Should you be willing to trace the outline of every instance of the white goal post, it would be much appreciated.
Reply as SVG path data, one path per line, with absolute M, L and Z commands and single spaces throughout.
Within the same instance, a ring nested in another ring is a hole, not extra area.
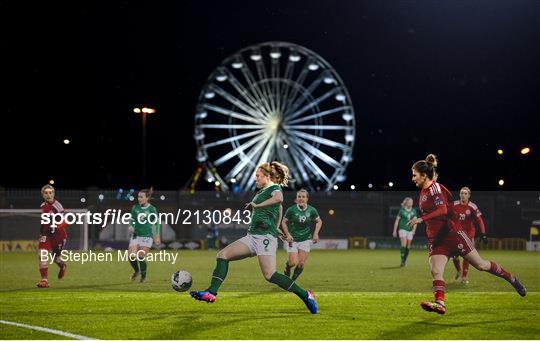
M 0 241 L 4 241 L 26 239 L 30 240 L 37 239 L 41 218 L 42 210 L 38 209 L 0 209 Z M 82 219 L 82 224 L 74 224 L 68 227 L 68 245 L 72 236 L 79 240 L 77 248 L 84 251 L 88 251 L 89 243 L 89 231 L 87 219 Z M 80 213 L 85 214 L 90 210 L 86 209 L 65 209 L 65 213 Z M 74 227 L 79 227 L 78 231 L 74 231 Z M 19 231 L 21 227 L 26 230 Z

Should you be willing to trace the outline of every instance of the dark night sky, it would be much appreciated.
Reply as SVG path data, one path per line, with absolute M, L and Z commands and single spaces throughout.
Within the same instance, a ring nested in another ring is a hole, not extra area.
M 506 180 L 505 189 L 539 190 L 540 150 L 539 137 L 540 90 L 540 1 L 317 1 L 238 1 L 133 2 L 129 1 L 77 2 L 77 8 L 50 2 L 33 5 L 16 1 L 1 2 L 2 100 L 0 105 L 4 145 L 0 187 L 39 187 L 53 177 L 60 188 L 111 188 L 140 186 L 141 120 L 132 111 L 132 107 L 145 105 L 157 108 L 158 114 L 148 120 L 148 182 L 161 189 L 177 189 L 185 184 L 196 167 L 193 117 L 199 92 L 209 74 L 225 58 L 241 48 L 259 42 L 281 40 L 303 45 L 324 57 L 339 73 L 351 94 L 357 117 L 357 135 L 354 162 L 349 166 L 347 183 L 364 190 L 371 181 L 378 188 L 391 179 L 398 189 L 411 189 L 410 165 L 430 152 L 439 154 L 441 181 L 449 186 L 468 185 L 477 190 L 496 189 L 499 177 Z M 532 146 L 532 153 L 523 157 L 518 151 L 525 145 Z M 506 151 L 502 158 L 495 153 L 499 147 Z M 62 144 L 65 137 L 72 141 L 70 145 Z

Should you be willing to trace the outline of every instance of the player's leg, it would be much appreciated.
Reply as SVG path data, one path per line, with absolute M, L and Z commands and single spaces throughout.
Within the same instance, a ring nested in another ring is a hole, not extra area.
M 445 297 L 445 282 L 443 277 L 444 273 L 444 269 L 448 261 L 448 257 L 443 254 L 432 254 L 429 259 L 429 263 L 433 281 L 432 281 L 434 296 L 434 302 L 422 302 L 421 305 L 424 310 L 438 313 L 443 315 L 446 311 L 446 309 L 444 301 Z
M 293 292 L 301 299 L 302 299 L 312 314 L 317 314 L 318 308 L 313 293 L 300 287 L 290 278 L 276 271 L 276 256 L 275 255 L 258 255 L 259 264 L 263 275 L 266 280 L 274 284 L 287 291 Z
M 407 243 L 406 232 L 405 230 L 400 229 L 398 233 L 399 234 L 400 242 L 400 260 L 401 258 L 400 266 L 403 267 L 405 266 L 405 256 Z
M 309 249 L 309 241 L 306 242 L 302 242 L 301 244 L 307 244 L 307 248 L 306 250 L 306 245 L 300 245 L 299 249 L 298 250 L 298 264 L 295 269 L 292 278 L 293 281 L 297 279 L 305 268 L 305 264 L 309 255 L 310 250 Z
M 406 245 L 404 261 L 405 264 L 405 266 L 407 261 L 409 253 L 411 248 L 412 242 L 414 235 L 411 230 L 411 232 L 408 232 L 406 238 Z
M 229 261 L 238 260 L 253 256 L 253 253 L 249 245 L 250 241 L 249 236 L 246 236 L 238 240 L 237 240 L 218 252 L 216 260 L 216 265 L 213 272 L 210 285 L 206 290 L 200 291 L 191 291 L 190 295 L 196 299 L 210 303 L 215 301 L 219 288 L 226 278 L 228 271 L 228 265 Z
M 456 270 L 456 274 L 454 278 L 454 280 L 458 281 L 460 279 L 462 271 L 462 268 L 460 262 L 459 256 L 455 256 L 453 257 L 452 258 L 453 264 Z
M 48 264 L 47 259 L 45 256 L 49 254 L 52 250 L 49 238 L 46 236 L 40 236 L 39 240 L 38 249 L 39 270 L 40 274 L 40 280 L 37 285 L 37 287 L 42 288 L 49 288 L 48 277 Z
M 146 256 L 150 249 L 150 247 L 145 245 L 139 245 L 138 248 L 137 252 L 137 256 L 140 268 L 140 275 L 141 273 L 140 283 L 144 283 L 146 281 L 147 275 L 147 267 Z
M 461 276 L 461 281 L 463 284 L 467 284 L 469 283 L 468 280 L 469 262 L 465 259 L 463 260 Z M 471 242 L 473 247 L 474 247 L 474 232 L 470 233 L 468 233 L 468 236 Z
M 213 295 L 217 295 L 218 290 L 221 285 L 224 281 L 227 275 L 228 271 L 228 263 L 231 261 L 240 260 L 254 255 L 250 248 L 246 243 L 249 238 L 237 240 L 218 252 L 216 262 L 216 266 L 213 272 L 210 286 L 207 290 L 211 292 Z
M 527 290 L 514 275 L 508 272 L 499 265 L 492 261 L 484 260 L 479 254 L 476 249 L 474 249 L 466 255 L 464 257 L 472 266 L 481 271 L 489 272 L 491 274 L 504 279 L 511 284 L 520 296 L 526 296 Z
M 55 246 L 53 249 L 54 264 L 55 263 L 58 265 L 59 269 L 58 275 L 58 279 L 62 279 L 65 275 L 67 267 L 67 265 L 63 260 L 61 256 L 61 253 L 64 248 L 66 241 L 67 235 L 64 233 L 57 236 L 56 235 L 54 240 L 55 242 Z
M 293 242 L 291 247 L 286 241 L 284 244 L 287 251 L 288 259 L 286 263 L 285 268 L 284 274 L 289 277 L 291 276 L 291 269 L 297 266 L 298 264 L 298 252 L 297 243 Z
M 448 261 L 448 257 L 445 255 L 438 254 L 430 257 L 429 261 L 431 274 L 433 280 L 433 284 L 434 300 L 444 304 L 445 287 L 444 274 L 444 270 L 446 265 Z
M 138 276 L 140 272 L 138 260 L 137 259 L 138 243 L 136 238 L 130 238 L 130 240 L 128 248 L 128 255 L 130 264 L 134 271 L 132 275 L 131 276 L 131 280 L 135 280 Z

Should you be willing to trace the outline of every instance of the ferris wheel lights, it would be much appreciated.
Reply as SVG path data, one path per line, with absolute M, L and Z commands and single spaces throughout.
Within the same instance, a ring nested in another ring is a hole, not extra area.
M 272 48 L 271 46 L 270 57 L 273 59 L 277 59 L 281 57 L 281 53 L 279 47 L 275 46 L 273 46 Z
M 335 80 L 331 77 L 324 77 L 323 82 L 326 84 L 331 84 L 335 82 Z
M 342 94 L 337 94 L 335 97 L 336 100 L 342 102 L 344 102 L 346 98 L 346 96 Z
M 353 116 L 349 113 L 344 113 L 342 116 L 343 120 L 347 121 L 348 122 L 352 120 L 353 118 Z
M 215 181 L 214 184 L 216 186 L 220 186 L 220 182 L 219 181 Z
M 243 67 L 243 63 L 239 62 L 235 62 L 230 65 L 235 69 L 239 69 Z
M 194 135 L 194 139 L 198 141 L 199 140 L 203 140 L 205 138 L 205 134 L 203 132 L 199 132 L 195 134 Z
M 202 119 L 206 118 L 208 114 L 206 113 L 208 112 L 202 111 L 204 112 L 200 112 L 196 114 L 196 118 L 198 119 Z
M 234 192 L 252 190 L 255 185 L 251 178 L 257 163 L 271 159 L 282 160 L 291 164 L 291 170 L 299 186 L 326 191 L 335 189 L 348 190 L 352 184 L 344 182 L 345 168 L 352 159 L 352 150 L 355 139 L 355 115 L 347 90 L 336 72 L 317 54 L 300 46 L 284 42 L 269 42 L 246 47 L 223 61 L 215 70 L 202 88 L 195 114 L 194 138 L 197 146 L 196 161 L 215 168 L 215 173 L 207 172 L 200 179 L 211 186 L 219 180 L 216 190 L 229 186 Z M 305 87 L 297 81 L 297 72 L 306 76 Z M 297 88 L 296 98 L 288 100 L 284 96 Z M 329 120 L 322 121 L 323 116 Z M 263 84 L 264 88 L 257 86 Z
M 256 48 L 252 49 L 252 52 L 250 56 L 250 59 L 254 61 L 260 61 L 262 58 L 262 56 L 259 48 Z
M 199 150 L 196 155 L 196 157 L 197 161 L 201 163 L 207 161 L 207 154 L 204 152 L 200 150 Z
M 298 54 L 294 53 L 289 56 L 289 60 L 292 62 L 297 62 L 301 60 L 301 58 Z
M 142 113 L 151 114 L 155 113 L 156 111 L 155 109 L 151 108 L 143 107 L 141 110 Z

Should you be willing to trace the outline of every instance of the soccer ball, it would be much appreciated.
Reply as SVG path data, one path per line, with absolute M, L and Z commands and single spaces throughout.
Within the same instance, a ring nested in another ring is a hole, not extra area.
M 192 284 L 192 277 L 190 273 L 186 271 L 182 270 L 179 270 L 172 274 L 171 281 L 172 288 L 176 291 L 181 292 L 187 291 L 191 286 Z

